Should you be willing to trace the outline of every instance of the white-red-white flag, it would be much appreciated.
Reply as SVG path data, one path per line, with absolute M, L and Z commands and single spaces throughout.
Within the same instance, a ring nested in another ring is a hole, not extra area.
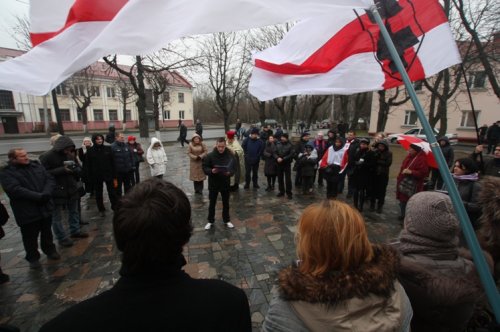
M 30 3 L 31 33 L 34 48 L 24 55 L 0 64 L 0 89 L 28 92 L 37 95 L 45 94 L 75 72 L 89 65 L 103 56 L 110 54 L 126 54 L 130 55 L 145 54 L 159 49 L 168 43 L 183 36 L 224 31 L 234 31 L 299 19 L 324 13 L 329 13 L 333 16 L 337 9 L 344 7 L 367 8 L 373 3 L 369 0 L 208 0 L 35 0 Z
M 380 33 L 380 29 L 371 15 L 364 10 L 340 8 L 334 16 L 324 15 L 304 20 L 295 26 L 278 45 L 253 55 L 254 65 L 249 91 L 260 100 L 267 100 L 281 96 L 303 94 L 348 94 L 392 88 L 403 84 L 401 77 L 391 59 L 386 45 Z M 446 17 L 437 0 L 385 0 L 384 3 L 392 5 L 382 15 L 400 56 L 412 81 L 422 80 L 450 66 L 461 62 L 460 56 Z

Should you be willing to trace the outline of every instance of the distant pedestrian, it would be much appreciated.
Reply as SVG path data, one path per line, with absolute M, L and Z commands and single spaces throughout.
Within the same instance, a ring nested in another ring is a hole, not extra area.
M 447 136 L 441 136 L 437 141 L 439 144 L 449 170 L 452 166 L 454 161 L 454 151 L 451 145 Z M 439 171 L 439 169 L 431 169 L 432 176 L 431 180 L 432 184 L 432 188 L 436 188 L 437 190 L 441 190 L 444 184 L 443 180 Z
M 340 121 L 340 122 L 337 126 L 337 130 L 338 134 L 341 138 L 345 138 L 345 136 L 347 132 L 349 127 L 347 123 L 344 123 L 344 121 Z
M 40 243 L 42 251 L 52 260 L 58 260 L 60 257 L 53 242 L 53 238 L 51 229 L 52 219 L 52 213 L 54 206 L 52 196 L 56 186 L 54 179 L 39 162 L 30 160 L 25 150 L 21 148 L 13 148 L 8 153 L 8 164 L 0 172 L 0 181 L 3 189 L 9 198 L 11 207 L 17 224 L 20 228 L 23 243 L 26 254 L 25 258 L 29 263 L 31 269 L 39 269 L 41 266 L 39 262 L 40 256 L 38 249 L 38 238 L 40 234 Z M 7 279 L 4 274 L 3 280 Z M 3 219 L 6 222 L 4 214 Z
M 302 183 L 302 192 L 304 195 L 313 193 L 313 189 L 314 177 L 316 171 L 317 165 L 317 152 L 312 144 L 307 144 L 304 149 L 304 153 L 300 154 L 298 160 L 301 169 Z
M 111 144 L 115 142 L 116 136 L 116 129 L 114 123 L 111 123 L 108 129 L 108 133 L 106 135 L 105 141 L 109 144 Z
M 370 141 L 366 138 L 361 138 L 359 142 L 359 146 L 355 152 L 352 162 L 354 163 L 353 172 L 351 176 L 351 180 L 353 183 L 353 199 L 354 207 L 361 212 L 363 211 L 364 203 L 367 198 L 369 193 L 371 193 L 371 178 L 373 171 L 375 159 L 374 158 L 374 153 L 370 148 Z
M 198 119 L 196 120 L 195 133 L 197 134 L 201 137 L 204 137 L 202 136 L 203 132 L 203 126 L 200 120 Z
M 347 164 L 346 169 L 340 183 L 339 193 L 342 193 L 344 186 L 345 181 L 344 180 L 346 175 L 348 179 L 348 191 L 346 197 L 348 199 L 352 198 L 353 192 L 353 188 L 354 190 L 352 179 L 351 181 L 351 176 L 354 170 L 354 160 L 353 162 L 355 152 L 359 149 L 359 140 L 356 136 L 356 132 L 352 130 L 347 133 L 347 138 L 345 142 L 344 149 L 346 149 L 346 156 Z
M 147 155 L 146 159 L 150 167 L 151 172 L 151 176 L 156 177 L 162 179 L 166 171 L 166 167 L 168 159 L 165 152 L 164 148 L 160 140 L 155 137 L 151 138 L 151 144 L 147 151 Z
M 277 145 L 276 151 L 277 159 L 277 172 L 279 188 L 279 192 L 276 197 L 282 197 L 286 194 L 289 200 L 293 198 L 292 190 L 291 171 L 291 164 L 293 160 L 294 154 L 294 148 L 289 141 L 289 137 L 287 133 L 283 133 L 281 137 L 281 141 Z
M 111 146 L 111 148 L 113 155 L 115 171 L 117 182 L 116 192 L 118 197 L 127 192 L 131 187 L 131 181 L 132 173 L 134 169 L 134 161 L 128 143 L 125 142 L 125 138 L 123 133 L 119 132 L 116 136 L 115 142 Z
M 226 140 L 227 148 L 232 152 L 235 159 L 235 171 L 231 178 L 230 191 L 234 192 L 239 190 L 239 184 L 245 182 L 245 162 L 244 151 L 239 142 L 234 138 L 235 132 L 231 130 L 226 133 Z
M 489 176 L 500 177 L 500 143 L 495 146 L 493 152 L 494 154 L 492 159 L 485 161 L 481 164 L 482 159 L 478 157 L 483 151 L 483 145 L 478 145 L 470 156 L 479 166 L 479 168 L 481 171 L 481 176 Z
M 203 170 L 202 161 L 207 155 L 208 151 L 206 146 L 203 142 L 201 136 L 195 133 L 192 138 L 189 144 L 188 155 L 190 159 L 190 167 L 189 180 L 193 181 L 195 194 L 203 194 L 204 180 L 207 178 Z
M 260 188 L 258 181 L 258 171 L 261 157 L 264 150 L 264 143 L 259 138 L 259 131 L 257 128 L 253 128 L 250 137 L 246 138 L 242 143 L 242 147 L 245 153 L 245 184 L 244 188 L 247 189 L 250 187 L 250 181 L 254 182 L 253 183 L 253 188 L 256 189 Z
M 224 138 L 217 139 L 215 148 L 207 156 L 203 161 L 203 170 L 208 177 L 209 193 L 209 201 L 208 222 L 205 226 L 205 230 L 209 230 L 212 228 L 215 221 L 215 210 L 218 194 L 221 193 L 222 203 L 222 218 L 224 223 L 227 228 L 234 228 L 234 225 L 230 221 L 230 216 L 229 212 L 230 208 L 229 203 L 230 177 L 234 174 L 235 160 L 233 154 L 226 146 L 226 142 Z
M 82 167 L 82 174 L 81 178 L 85 186 L 85 191 L 93 196 L 93 184 L 90 178 L 90 176 L 87 161 L 87 153 L 92 146 L 93 145 L 92 141 L 90 137 L 84 137 L 81 147 L 77 149 L 77 155 L 79 160 Z
M 187 246 L 193 231 L 190 201 L 183 191 L 170 183 L 152 178 L 138 184 L 122 199 L 119 207 L 113 217 L 113 236 L 121 258 L 120 278 L 115 282 L 112 288 L 94 297 L 81 302 L 66 310 L 42 326 L 40 332 L 77 332 L 100 331 L 114 332 L 133 331 L 195 331 L 216 332 L 227 331 L 250 332 L 252 327 L 248 300 L 244 291 L 222 280 L 194 279 L 183 270 L 186 261 L 183 255 L 183 248 Z
M 274 134 L 274 136 L 277 142 L 279 142 L 281 139 L 281 135 L 283 134 L 283 130 L 281 125 L 278 124 L 276 127 Z
M 182 147 L 184 147 L 184 143 L 190 144 L 189 143 L 189 141 L 187 141 L 187 128 L 183 122 L 181 121 L 180 120 L 179 127 L 179 136 L 177 140 L 180 142 Z
M 324 154 L 319 164 L 319 168 L 322 170 L 324 178 L 327 183 L 327 187 L 326 198 L 331 199 L 336 198 L 338 194 L 339 183 L 343 178 L 341 175 L 341 171 L 343 171 L 343 166 L 344 154 L 346 151 L 344 148 L 344 143 L 343 138 L 337 137 L 333 145 L 328 148 Z
M 264 145 L 268 140 L 269 136 L 272 136 L 273 134 L 273 132 L 269 125 L 264 125 L 263 129 L 259 134 L 260 139 L 264 142 Z
M 265 162 L 264 167 L 264 173 L 267 179 L 267 184 L 266 191 L 272 191 L 275 189 L 275 185 L 277 174 L 277 147 L 274 136 L 269 136 L 268 140 L 266 143 L 265 148 L 263 153 L 263 157 Z
M 141 144 L 136 141 L 136 137 L 131 135 L 127 139 L 130 152 L 132 156 L 134 165 L 133 170 L 131 174 L 131 185 L 134 186 L 140 182 L 140 163 L 144 161 L 144 151 L 142 148 Z
M 500 141 L 500 121 L 498 121 L 491 125 L 488 129 L 486 135 L 488 144 L 488 148 L 487 152 L 488 154 L 493 153 L 494 148 Z
M 373 171 L 372 182 L 371 200 L 370 209 L 372 210 L 376 208 L 376 213 L 382 213 L 389 179 L 389 171 L 392 164 L 392 153 L 389 149 L 389 145 L 386 140 L 380 140 L 375 146 L 374 155 L 375 163 Z
M 318 156 L 318 161 L 320 161 L 328 148 L 328 142 L 324 139 L 324 135 L 322 131 L 318 132 L 316 138 L 313 143 L 313 144 Z M 321 187 L 323 186 L 323 173 L 321 169 L 318 169 L 317 175 L 318 179 L 318 186 Z
M 480 144 L 485 144 L 486 142 L 486 136 L 488 128 L 487 124 L 483 124 L 479 129 L 478 135 L 479 135 Z
M 295 151 L 294 152 L 294 157 L 296 161 L 294 165 L 295 176 L 295 180 L 294 183 L 296 187 L 300 187 L 302 184 L 302 166 L 298 161 L 299 155 L 303 154 L 305 152 L 305 148 L 309 143 L 310 136 L 309 132 L 303 132 L 301 135 L 300 139 L 294 146 Z
M 240 131 L 242 127 L 242 123 L 240 119 L 237 119 L 236 121 L 235 130 L 236 136 L 238 140 L 240 139 L 241 135 Z

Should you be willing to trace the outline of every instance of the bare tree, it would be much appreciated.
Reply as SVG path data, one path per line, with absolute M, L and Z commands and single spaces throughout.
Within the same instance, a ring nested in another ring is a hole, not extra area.
M 201 59 L 202 66 L 208 71 L 208 79 L 209 85 L 214 92 L 215 102 L 215 106 L 223 118 L 225 130 L 229 130 L 229 122 L 230 116 L 237 108 L 243 93 L 247 87 L 249 75 L 249 63 L 245 54 L 247 40 L 244 34 L 235 32 L 228 33 L 217 33 L 210 36 L 201 42 Z
M 309 105 L 310 109 L 309 118 L 308 116 L 307 125 L 309 127 L 311 127 L 313 122 L 316 118 L 318 109 L 328 100 L 330 96 L 327 95 L 323 96 L 318 95 L 314 95 L 312 96 L 308 96 L 307 101 Z
M 17 47 L 22 50 L 27 51 L 31 49 L 32 45 L 30 37 L 30 26 L 29 19 L 27 15 L 21 16 L 16 16 L 14 25 L 10 28 L 10 35 L 16 42 Z
M 390 108 L 393 106 L 399 106 L 404 104 L 411 98 L 406 92 L 406 89 L 398 87 L 391 90 L 382 90 L 378 91 L 379 99 L 379 108 L 377 122 L 377 132 L 385 131 L 385 127 L 390 113 Z M 389 93 L 388 91 L 394 91 Z M 402 91 L 406 93 L 403 94 Z
M 125 131 L 127 122 L 127 106 L 129 102 L 134 102 L 134 100 L 130 100 L 135 96 L 134 90 L 129 81 L 128 78 L 122 75 L 118 74 L 118 79 L 115 84 L 115 87 L 118 92 L 118 96 L 122 106 L 122 130 Z
M 87 109 L 90 105 L 93 97 L 100 94 L 99 86 L 94 85 L 94 70 L 91 65 L 82 70 L 76 73 L 69 79 L 65 82 L 63 88 L 68 88 L 70 96 L 75 103 L 77 108 L 77 113 L 81 115 L 83 130 L 86 134 L 88 131 L 87 127 L 88 123 Z

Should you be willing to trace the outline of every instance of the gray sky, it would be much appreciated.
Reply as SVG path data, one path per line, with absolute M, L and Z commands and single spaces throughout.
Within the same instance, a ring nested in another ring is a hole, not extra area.
M 0 47 L 3 47 L 16 49 L 18 48 L 14 39 L 10 36 L 11 27 L 15 24 L 17 15 L 18 16 L 28 15 L 29 8 L 29 4 L 28 0 L 0 0 Z

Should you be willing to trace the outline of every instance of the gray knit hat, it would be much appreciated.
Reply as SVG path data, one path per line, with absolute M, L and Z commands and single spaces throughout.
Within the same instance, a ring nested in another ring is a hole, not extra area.
M 418 193 L 411 197 L 407 204 L 405 219 L 405 229 L 408 233 L 426 238 L 431 239 L 437 242 L 452 242 L 457 236 L 460 230 L 459 222 L 456 216 L 450 199 L 448 195 L 441 193 L 427 191 Z

